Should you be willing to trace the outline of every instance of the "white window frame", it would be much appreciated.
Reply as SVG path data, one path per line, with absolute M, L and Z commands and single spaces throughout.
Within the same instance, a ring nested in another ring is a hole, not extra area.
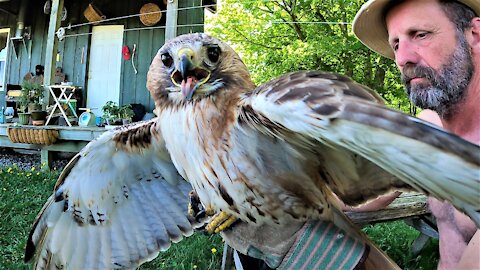
M 6 47 L 6 52 L 5 57 L 4 59 L 0 59 L 0 61 L 4 61 L 4 67 L 3 74 L 0 74 L 0 75 L 2 78 L 3 83 L 4 84 L 0 85 L 0 92 L 4 92 L 6 88 L 6 80 L 5 82 L 6 75 L 7 63 L 9 47 L 10 41 L 9 43 L 10 35 L 10 28 L 0 28 L 0 33 L 7 33 Z

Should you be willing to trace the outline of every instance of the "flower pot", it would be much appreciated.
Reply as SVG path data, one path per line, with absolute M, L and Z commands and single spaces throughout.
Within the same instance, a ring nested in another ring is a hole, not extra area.
M 46 111 L 38 110 L 37 111 L 33 111 L 31 112 L 31 116 L 32 120 L 45 120 L 47 115 L 47 112 Z
M 30 113 L 18 113 L 19 120 L 19 124 L 23 125 L 27 125 L 29 123 L 30 117 Z
M 28 106 L 28 112 L 41 111 L 42 107 L 42 105 L 37 103 L 29 103 Z
M 132 123 L 132 120 L 130 119 L 122 119 L 122 124 L 125 125 Z
M 122 125 L 122 119 L 107 119 L 109 118 L 105 119 L 105 124 L 108 125 Z

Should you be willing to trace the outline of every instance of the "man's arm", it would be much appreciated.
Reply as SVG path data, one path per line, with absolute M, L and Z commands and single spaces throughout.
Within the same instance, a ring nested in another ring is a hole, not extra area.
M 355 207 L 347 205 L 344 203 L 337 197 L 339 205 L 343 211 L 362 212 L 367 212 L 376 211 L 382 209 L 383 209 L 387 206 L 398 197 L 401 193 L 402 192 L 396 191 L 380 196 L 373 200 L 359 206 L 355 206 Z
M 477 230 L 475 234 L 470 241 L 465 250 L 459 262 L 456 267 L 456 269 L 480 269 L 480 230 Z
M 480 269 L 480 230 L 477 230 L 465 249 L 459 262 L 455 268 L 461 270 L 468 269 Z M 424 110 L 419 114 L 419 118 L 432 123 L 441 127 L 442 127 L 442 123 L 437 113 L 433 111 L 429 110 Z

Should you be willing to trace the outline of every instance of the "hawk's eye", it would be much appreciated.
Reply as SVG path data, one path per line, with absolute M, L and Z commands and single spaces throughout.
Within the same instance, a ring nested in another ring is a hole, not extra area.
M 207 48 L 207 53 L 208 57 L 211 62 L 216 63 L 219 59 L 219 57 L 221 52 L 220 47 L 216 46 L 212 46 Z
M 173 63 L 173 58 L 169 55 L 171 54 L 165 53 L 161 55 L 161 59 L 163 63 L 166 67 L 171 67 Z

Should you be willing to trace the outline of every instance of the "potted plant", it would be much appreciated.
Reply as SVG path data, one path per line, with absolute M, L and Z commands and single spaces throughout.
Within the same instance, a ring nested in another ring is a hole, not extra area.
M 102 117 L 107 125 L 114 125 L 118 123 L 120 123 L 121 119 L 120 113 L 120 109 L 117 103 L 112 101 L 109 101 L 102 107 L 102 111 L 103 115 Z
M 44 94 L 44 90 L 43 86 L 39 83 L 33 82 L 27 80 L 23 80 L 22 85 L 21 94 L 19 98 L 20 99 L 19 103 L 27 104 L 28 108 L 28 112 L 37 111 L 42 110 L 42 101 Z
M 134 115 L 134 112 L 131 105 L 129 104 L 128 104 L 121 106 L 119 109 L 119 113 L 122 120 L 122 122 L 124 125 L 132 122 L 132 119 Z
M 21 93 L 19 98 L 20 110 L 23 113 L 19 113 L 19 122 L 26 124 L 29 122 L 29 117 L 33 118 L 32 119 L 32 123 L 36 125 L 43 125 L 46 117 L 46 111 L 42 110 L 42 102 L 44 95 L 44 90 L 43 86 L 39 83 L 27 80 L 24 80 L 21 85 L 22 86 Z
M 30 113 L 27 112 L 28 105 L 28 101 L 25 99 L 20 98 L 18 104 L 18 112 L 19 124 L 23 125 L 27 125 L 29 123 L 30 117 Z

